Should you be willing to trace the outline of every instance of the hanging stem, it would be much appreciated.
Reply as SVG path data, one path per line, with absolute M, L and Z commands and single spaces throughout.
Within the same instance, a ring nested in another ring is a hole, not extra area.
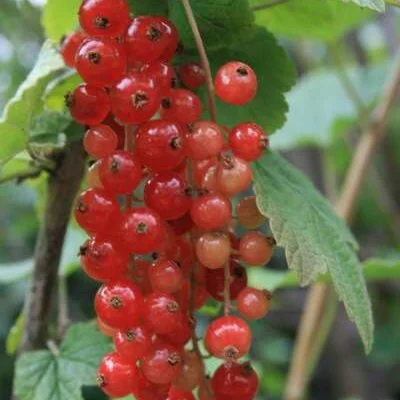
M 209 108 L 211 120 L 215 123 L 217 118 L 216 104 L 215 93 L 214 89 L 213 78 L 209 61 L 203 41 L 195 18 L 189 0 L 181 0 L 190 26 L 194 35 L 195 40 L 197 48 L 200 58 L 201 64 L 205 72 L 209 103 Z

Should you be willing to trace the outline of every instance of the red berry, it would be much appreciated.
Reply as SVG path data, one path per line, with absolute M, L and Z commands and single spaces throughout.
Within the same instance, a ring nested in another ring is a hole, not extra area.
M 221 268 L 228 262 L 231 250 L 231 245 L 228 236 L 222 233 L 218 232 L 209 232 L 204 234 L 197 239 L 195 248 L 197 257 L 200 263 L 210 269 L 216 269 Z
M 83 142 L 84 147 L 87 153 L 92 157 L 97 158 L 101 158 L 106 157 L 110 155 L 114 152 L 117 147 L 118 143 L 118 138 L 116 134 L 113 129 L 106 125 L 101 124 L 93 127 L 88 130 L 85 134 Z
M 196 188 L 202 188 L 203 181 L 209 170 L 217 165 L 217 160 L 216 158 L 212 158 L 210 159 L 196 162 L 196 161 L 192 163 L 193 177 L 193 178 Z
M 189 63 L 181 66 L 179 70 L 179 74 L 182 81 L 185 86 L 189 89 L 194 90 L 205 84 L 206 80 L 206 75 L 204 69 L 198 64 L 193 63 Z
M 102 334 L 108 337 L 113 337 L 113 336 L 116 331 L 115 329 L 110 327 L 106 324 L 99 318 L 97 316 L 96 321 L 96 323 L 97 327 Z
M 87 241 L 80 249 L 80 261 L 86 273 L 93 279 L 103 281 L 120 278 L 125 274 L 128 269 L 129 255 L 123 251 L 110 240 L 96 236 Z
M 260 157 L 265 149 L 268 148 L 269 141 L 262 128 L 256 124 L 252 123 L 244 123 L 236 126 L 229 134 L 229 145 L 235 156 L 239 157 L 247 161 L 254 161 Z
M 124 123 L 133 124 L 140 124 L 150 119 L 157 111 L 160 105 L 161 96 L 153 78 L 145 74 L 135 73 L 130 73 L 122 78 L 110 92 L 110 98 L 112 111 L 116 118 Z
M 128 53 L 130 58 L 134 58 L 137 62 L 146 63 L 150 63 L 160 59 L 162 55 L 166 50 L 170 44 L 172 32 L 170 23 L 167 24 L 165 20 L 162 18 L 151 16 L 139 16 L 134 18 L 129 27 L 125 39 Z
M 182 313 L 179 304 L 173 296 L 166 293 L 154 292 L 146 297 L 144 315 L 146 324 L 151 330 L 157 334 L 166 335 L 176 330 L 180 323 L 182 318 Z
M 207 329 L 205 337 L 205 345 L 209 352 L 216 357 L 228 360 L 234 360 L 239 358 L 248 353 L 251 345 L 252 337 L 250 329 L 246 322 L 239 318 L 234 316 L 223 316 L 213 321 Z
M 239 253 L 242 260 L 250 265 L 258 266 L 262 266 L 268 263 L 271 259 L 273 254 L 273 250 L 275 243 L 274 239 L 266 236 L 261 233 L 252 231 L 254 232 L 248 232 L 241 238 L 239 246 Z
M 133 362 L 143 357 L 150 349 L 152 344 L 151 341 L 152 334 L 146 327 L 140 325 L 124 330 L 120 330 L 116 331 L 113 337 L 114 344 L 117 352 L 123 357 Z
M 132 154 L 126 151 L 120 150 L 101 160 L 99 169 L 100 179 L 105 190 L 108 192 L 115 194 L 128 194 L 134 191 L 140 182 L 142 177 L 142 166 Z
M 182 366 L 182 357 L 181 352 L 178 347 L 167 343 L 162 343 L 154 347 L 143 359 L 141 363 L 141 368 L 145 377 L 151 382 L 158 385 L 170 384 L 180 373 Z
M 184 159 L 185 155 L 184 142 L 184 131 L 182 127 L 175 122 L 164 120 L 154 120 L 146 123 L 141 126 L 138 132 L 136 140 L 136 153 L 142 163 L 151 169 L 156 172 L 172 170 L 179 166 Z
M 155 81 L 158 88 L 162 96 L 164 96 L 168 94 L 173 84 L 174 76 L 174 70 L 172 66 L 168 64 L 163 62 L 158 61 L 150 64 L 146 64 L 140 68 L 141 73 L 145 73 L 152 77 Z
M 99 125 L 106 117 L 110 109 L 110 105 L 108 96 L 104 90 L 96 87 L 85 84 L 80 84 L 73 92 L 66 95 L 65 100 L 66 104 L 69 109 L 71 115 L 75 120 L 83 125 Z
M 95 298 L 95 309 L 99 318 L 112 328 L 123 329 L 127 329 L 136 324 L 143 315 L 143 297 L 138 287 L 132 282 L 125 280 L 119 280 L 104 284 L 99 289 Z
M 181 347 L 188 343 L 191 338 L 192 334 L 193 326 L 193 321 L 185 315 L 182 314 L 181 320 L 176 328 L 176 330 L 170 333 L 161 336 L 167 341 L 167 342 Z
M 249 287 L 245 287 L 240 293 L 237 299 L 237 306 L 240 313 L 246 318 L 250 320 L 256 320 L 264 318 L 267 314 L 269 310 L 269 303 L 271 295 L 268 291 L 264 291 Z
M 148 270 L 150 267 L 151 263 L 147 260 L 139 258 L 136 258 L 130 266 L 129 276 L 140 288 L 142 293 L 145 294 L 149 293 L 151 290 L 151 286 L 148 277 Z
M 104 121 L 103 123 L 110 127 L 112 129 L 113 129 L 116 134 L 118 138 L 118 142 L 117 149 L 122 149 L 124 148 L 125 140 L 125 127 L 121 121 L 115 119 L 115 118 L 112 113 L 109 113 L 107 117 Z
M 179 376 L 174 382 L 174 386 L 183 390 L 190 391 L 194 390 L 200 383 L 202 379 L 204 373 L 204 369 L 203 360 L 199 357 L 197 353 L 193 351 L 186 350 L 183 354 L 182 370 Z
M 76 68 L 84 81 L 92 85 L 101 87 L 114 85 L 121 79 L 126 70 L 126 55 L 123 46 L 114 40 L 106 38 L 89 38 L 83 42 L 78 51 L 76 58 Z
M 259 385 L 259 378 L 249 362 L 242 363 L 232 363 L 224 363 L 216 370 L 212 378 L 211 383 L 212 388 L 218 399 L 223 400 L 253 400 L 257 393 Z
M 124 34 L 129 24 L 130 18 L 130 10 L 125 0 L 114 0 L 111 2 L 108 0 L 84 0 L 79 11 L 79 21 L 81 26 L 89 35 L 96 36 L 118 36 Z
M 236 208 L 237 219 L 241 226 L 247 229 L 254 229 L 258 228 L 263 225 L 266 219 L 261 213 L 258 208 L 255 195 L 243 198 L 237 205 Z
M 257 90 L 257 78 L 255 73 L 249 65 L 236 61 L 232 61 L 222 66 L 217 72 L 215 79 L 215 91 L 217 96 L 227 103 L 235 105 L 242 105 L 247 103 L 255 97 Z
M 90 188 L 79 196 L 74 212 L 76 221 L 84 230 L 90 234 L 101 233 L 111 228 L 111 223 L 119 216 L 119 206 L 117 201 L 103 190 L 98 188 Z
M 140 254 L 150 253 L 156 251 L 164 236 L 165 228 L 164 224 L 159 215 L 149 208 L 145 207 L 133 208 L 127 211 L 122 217 L 119 230 L 120 237 L 122 241 L 122 245 L 131 253 Z
M 194 200 L 191 209 L 191 214 L 194 224 L 201 229 L 208 230 L 221 229 L 230 223 L 231 217 L 231 205 L 229 201 L 221 195 L 216 193 L 211 193 L 200 196 Z
M 168 221 L 169 224 L 172 228 L 176 235 L 183 235 L 189 232 L 193 227 L 193 222 L 189 211 L 184 216 L 178 219 L 170 221 Z
M 224 300 L 224 290 L 225 278 L 224 269 L 220 269 L 214 270 L 207 269 L 206 274 L 206 287 L 209 294 L 215 299 L 221 302 Z M 231 259 L 230 264 L 230 273 L 231 277 L 230 290 L 230 296 L 232 300 L 235 300 L 243 289 L 247 286 L 247 276 L 246 269 L 238 263 Z
M 99 173 L 99 169 L 100 163 L 101 162 L 97 161 L 91 165 L 88 169 L 86 178 L 87 182 L 89 188 L 99 188 L 104 189 L 100 180 Z
M 171 388 L 169 391 L 168 396 L 166 400 L 195 400 L 195 398 L 191 391 L 185 391 L 180 389 L 175 386 L 171 386 Z
M 185 143 L 188 157 L 196 161 L 200 161 L 212 158 L 218 155 L 222 150 L 224 146 L 224 137 L 218 125 L 212 122 L 206 121 L 199 121 L 190 126 L 185 140 Z
M 157 385 L 149 381 L 144 375 L 141 369 L 138 367 L 138 373 L 135 379 L 134 384 L 134 388 L 133 393 L 136 400 L 165 400 L 169 390 L 171 384 L 161 385 Z
M 168 37 L 168 44 L 166 48 L 160 57 L 160 61 L 168 63 L 172 59 L 176 52 L 179 44 L 179 37 L 178 32 L 174 24 L 168 19 L 160 16 L 156 17 L 163 23 L 166 29 L 166 33 Z
M 108 396 L 115 397 L 124 397 L 128 395 L 132 392 L 134 386 L 133 383 L 137 373 L 135 365 L 125 359 L 119 354 L 114 352 L 106 355 L 101 362 L 97 374 L 97 382 L 99 386 Z
M 201 103 L 198 97 L 191 91 L 184 89 L 171 89 L 167 96 L 161 102 L 161 109 L 160 114 L 162 118 L 176 121 L 182 124 L 191 124 L 195 122 L 200 118 L 202 111 Z
M 76 31 L 78 32 L 74 32 L 63 38 L 60 48 L 60 53 L 66 65 L 71 68 L 75 68 L 75 60 L 76 54 L 79 48 L 83 41 L 87 38 L 86 34 L 80 31 Z
M 144 199 L 146 204 L 157 212 L 163 219 L 170 220 L 175 220 L 180 218 L 188 212 L 191 206 L 191 191 L 188 187 L 184 179 L 179 175 L 173 172 L 164 172 L 154 175 L 147 183 L 144 192 Z
M 182 288 L 179 294 L 179 301 L 181 308 L 187 311 L 190 307 L 191 303 L 192 291 L 193 288 L 194 292 L 194 308 L 195 310 L 199 309 L 208 301 L 209 295 L 204 284 L 200 282 L 195 284 L 192 288 L 188 280 L 185 281 Z
M 154 291 L 158 291 L 168 293 L 173 293 L 179 290 L 182 286 L 184 277 L 180 268 L 177 263 L 171 260 L 160 258 L 154 262 L 151 266 L 148 271 L 149 280 L 152 287 Z

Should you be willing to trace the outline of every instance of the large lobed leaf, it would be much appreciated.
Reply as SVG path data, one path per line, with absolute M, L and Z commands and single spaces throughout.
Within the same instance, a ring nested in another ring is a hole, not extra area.
M 81 385 L 96 385 L 96 370 L 101 359 L 110 349 L 110 344 L 108 339 L 98 331 L 94 323 L 79 323 L 70 327 L 57 353 L 45 350 L 25 353 L 19 358 L 16 365 L 14 385 L 14 392 L 19 400 L 83 400 L 81 393 Z
M 337 216 L 323 197 L 313 186 L 309 180 L 286 161 L 276 154 L 269 152 L 255 163 L 254 169 L 257 203 L 262 213 L 269 218 L 271 229 L 278 244 L 284 248 L 289 267 L 297 272 L 300 283 L 304 285 L 312 282 L 321 274 L 329 272 L 339 297 L 343 301 L 349 316 L 356 324 L 367 351 L 371 349 L 373 334 L 373 322 L 370 301 L 360 263 L 356 255 L 357 243 L 344 222 Z

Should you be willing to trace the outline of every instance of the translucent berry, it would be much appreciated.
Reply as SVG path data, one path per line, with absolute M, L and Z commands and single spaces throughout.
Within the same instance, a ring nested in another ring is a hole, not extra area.
M 133 362 L 141 358 L 151 349 L 152 343 L 152 334 L 146 327 L 141 325 L 136 326 L 128 329 L 123 330 L 119 330 L 114 333 L 113 339 L 116 350 L 120 355 L 129 360 Z
M 161 102 L 161 109 L 160 114 L 162 118 L 178 122 L 182 124 L 191 124 L 197 121 L 200 117 L 202 112 L 202 108 L 200 100 L 197 95 L 190 91 L 185 89 L 171 89 L 167 97 L 163 98 Z
M 184 142 L 184 131 L 182 127 L 175 122 L 166 120 L 154 120 L 146 123 L 141 126 L 138 132 L 136 140 L 136 153 L 142 163 L 155 172 L 159 172 L 163 171 L 172 170 L 179 166 L 184 159 L 185 155 Z
M 179 75 L 183 84 L 190 90 L 194 90 L 200 87 L 206 83 L 206 77 L 204 69 L 198 64 L 193 63 L 189 63 L 181 66 L 179 70 Z
M 256 232 L 248 232 L 240 239 L 239 252 L 240 256 L 243 261 L 251 265 L 257 266 L 262 266 L 266 264 L 271 260 L 275 243 L 273 238 L 264 236 L 262 233 Z
M 126 280 L 117 280 L 102 285 L 97 292 L 95 299 L 95 309 L 99 318 L 112 328 L 123 329 L 127 329 L 138 323 L 143 314 L 143 297 L 138 287 L 133 282 Z
M 153 63 L 143 65 L 140 69 L 141 72 L 150 75 L 154 79 L 162 97 L 166 96 L 170 90 L 173 85 L 174 79 L 175 73 L 174 75 L 174 70 L 172 66 L 168 64 L 163 62 L 158 61 Z
M 209 170 L 217 165 L 217 159 L 215 158 L 210 158 L 210 159 L 199 161 L 194 161 L 192 164 L 192 168 L 193 178 L 196 188 L 202 188 L 202 185 L 205 177 Z
M 84 147 L 87 153 L 92 157 L 97 158 L 101 158 L 106 157 L 110 155 L 114 152 L 117 147 L 118 143 L 118 138 L 116 134 L 113 129 L 106 125 L 100 124 L 89 129 L 85 134 L 83 142 Z
M 65 98 L 66 105 L 69 109 L 71 115 L 75 120 L 83 125 L 90 125 L 88 126 L 99 125 L 105 119 L 110 110 L 110 105 L 108 96 L 103 89 L 85 84 L 81 84 L 72 93 L 68 93 Z
M 129 210 L 122 216 L 119 231 L 120 238 L 122 241 L 122 246 L 129 252 L 137 254 L 141 254 L 150 253 L 156 251 L 160 243 L 163 239 L 165 230 L 164 224 L 159 215 L 149 208 L 145 207 L 133 208 Z
M 265 223 L 266 220 L 259 210 L 257 205 L 255 196 L 246 197 L 239 201 L 236 207 L 236 214 L 239 222 L 241 226 L 247 229 L 254 229 L 258 228 Z
M 71 68 L 75 68 L 75 60 L 76 54 L 79 48 L 83 41 L 87 38 L 86 34 L 80 31 L 78 31 L 70 34 L 63 38 L 60 48 L 60 53 L 66 65 Z
M 168 293 L 173 293 L 179 290 L 182 286 L 184 277 L 182 272 L 178 264 L 173 261 L 168 259 L 160 258 L 154 262 L 151 266 L 148 271 L 149 280 L 152 287 L 154 291 L 158 291 Z
M 200 383 L 202 379 L 204 372 L 203 360 L 199 357 L 197 353 L 193 351 L 185 350 L 182 357 L 182 369 L 180 374 L 174 382 L 174 386 L 183 390 L 189 391 L 193 391 Z
M 198 161 L 209 159 L 218 155 L 222 150 L 224 146 L 224 137 L 218 125 L 212 122 L 206 121 L 200 121 L 188 126 L 188 131 L 185 142 L 187 151 L 187 156 L 192 159 Z
M 96 320 L 96 324 L 99 331 L 104 335 L 108 337 L 113 337 L 113 336 L 116 331 L 115 329 L 110 327 L 106 324 L 99 318 L 97 316 Z
M 193 200 L 191 211 L 192 218 L 195 225 L 201 229 L 208 230 L 221 229 L 230 223 L 231 217 L 231 204 L 226 198 L 219 194 L 215 193 L 208 193 Z
M 96 188 L 91 188 L 80 195 L 76 203 L 74 212 L 76 221 L 84 230 L 90 234 L 96 234 L 101 233 L 110 228 L 112 224 L 119 215 L 119 206 L 117 201 L 102 189 Z
M 124 34 L 129 24 L 130 18 L 130 10 L 125 0 L 113 0 L 111 4 L 109 0 L 84 0 L 79 11 L 79 21 L 81 26 L 89 35 L 96 36 L 106 36 L 115 37 Z
M 117 83 L 122 77 L 126 70 L 126 56 L 123 46 L 115 40 L 106 38 L 88 38 L 81 45 L 76 56 L 76 69 L 86 83 L 100 87 L 111 86 Z
M 167 399 L 165 400 L 195 400 L 195 398 L 191 391 L 187 391 L 180 389 L 175 386 L 171 386 L 170 390 L 169 390 Z
M 257 78 L 255 73 L 249 65 L 236 61 L 232 61 L 222 66 L 217 72 L 215 79 L 215 91 L 217 96 L 227 103 L 235 105 L 242 105 L 247 103 L 255 97 L 257 90 Z
M 89 188 L 100 188 L 104 189 L 100 180 L 99 173 L 99 169 L 100 163 L 101 162 L 97 161 L 96 162 L 92 164 L 89 168 L 87 172 L 87 177 L 86 175 L 87 183 Z
M 250 320 L 256 320 L 264 318 L 267 314 L 269 310 L 269 304 L 271 296 L 270 292 L 256 289 L 249 287 L 245 287 L 239 294 L 237 301 L 237 305 L 238 309 L 242 316 Z
M 134 388 L 133 383 L 137 374 L 135 365 L 127 360 L 117 353 L 113 352 L 106 355 L 102 360 L 98 369 L 97 376 L 97 382 L 99 386 L 108 396 L 115 397 L 124 397 L 130 394 Z
M 245 321 L 235 316 L 224 316 L 215 320 L 208 326 L 205 337 L 205 345 L 209 352 L 216 357 L 231 361 L 239 358 L 248 353 L 251 345 L 252 337 L 250 329 Z
M 194 308 L 195 310 L 199 309 L 208 301 L 209 295 L 205 286 L 203 283 L 195 283 L 193 287 L 188 280 L 185 280 L 182 288 L 178 296 L 180 305 L 183 310 L 188 311 L 191 305 L 192 293 L 192 289 L 194 292 Z
M 171 226 L 173 230 L 176 235 L 183 235 L 189 232 L 193 227 L 193 222 L 189 211 L 185 215 L 178 219 L 168 221 L 169 225 Z
M 100 177 L 103 186 L 106 191 L 115 194 L 130 194 L 139 184 L 142 177 L 142 166 L 134 156 L 128 151 L 119 150 L 100 161 L 100 165 L 99 169 Z
M 230 240 L 227 235 L 219 232 L 208 232 L 199 237 L 196 242 L 196 254 L 198 259 L 200 263 L 208 268 L 213 269 L 221 268 L 228 262 L 231 250 Z

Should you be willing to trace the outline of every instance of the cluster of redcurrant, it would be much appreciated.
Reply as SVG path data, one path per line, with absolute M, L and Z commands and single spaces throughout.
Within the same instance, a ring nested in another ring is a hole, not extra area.
M 177 30 L 168 19 L 157 16 L 131 16 L 125 0 L 84 0 L 79 12 L 81 30 L 71 34 L 62 42 L 61 53 L 67 65 L 76 69 L 85 82 L 65 97 L 73 119 L 88 127 L 84 140 L 85 149 L 94 162 L 88 172 L 88 189 L 79 196 L 75 209 L 76 222 L 91 236 L 80 249 L 81 263 L 88 276 L 103 283 L 96 295 L 95 304 L 99 328 L 114 339 L 115 351 L 105 356 L 98 370 L 98 384 L 110 397 L 122 397 L 133 393 L 137 400 L 194 400 L 193 391 L 198 387 L 200 400 L 250 400 L 255 398 L 258 388 L 258 378 L 250 363 L 238 361 L 251 349 L 251 330 L 243 318 L 251 320 L 263 318 L 268 313 L 269 293 L 247 286 L 247 266 L 264 266 L 271 258 L 275 241 L 256 230 L 266 221 L 258 210 L 254 196 L 239 198 L 252 182 L 250 162 L 257 159 L 268 146 L 268 140 L 261 128 L 253 123 L 243 123 L 229 130 L 213 121 L 201 121 L 202 105 L 194 90 L 206 83 L 205 70 L 195 63 L 173 68 L 171 60 L 180 47 Z M 234 60 L 219 68 L 214 82 L 216 95 L 229 104 L 240 105 L 252 100 L 257 90 L 257 78 L 250 66 Z M 207 352 L 223 361 L 210 380 L 206 379 L 202 355 L 197 342 L 194 311 L 203 306 L 210 297 L 225 304 L 225 315 L 214 320 L 205 331 L 204 342 Z M 233 232 L 236 223 L 248 230 L 240 239 Z M 241 317 L 232 315 L 233 300 Z M 232 199 L 237 206 L 232 212 Z

